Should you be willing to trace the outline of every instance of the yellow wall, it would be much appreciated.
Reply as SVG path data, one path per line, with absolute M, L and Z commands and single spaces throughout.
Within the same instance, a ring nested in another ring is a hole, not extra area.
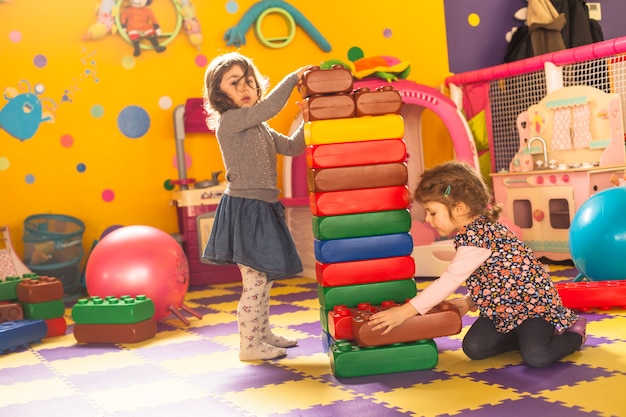
M 82 40 L 87 28 L 95 22 L 98 0 L 64 1 L 12 0 L 0 3 L 0 88 L 10 95 L 24 86 L 23 79 L 44 98 L 54 100 L 54 121 L 41 123 L 31 139 L 19 140 L 0 127 L 0 223 L 9 225 L 18 254 L 23 252 L 22 229 L 25 218 L 32 214 L 59 213 L 77 217 L 86 224 L 84 243 L 86 251 L 106 228 L 113 225 L 147 224 L 172 233 L 177 231 L 176 208 L 169 203 L 173 194 L 164 187 L 165 180 L 177 178 L 173 129 L 173 109 L 188 98 L 201 96 L 205 62 L 218 53 L 238 49 L 226 44 L 222 37 L 227 29 L 237 24 L 243 15 L 256 1 L 192 1 L 202 28 L 203 41 L 199 48 L 193 47 L 183 30 L 160 55 L 147 49 L 137 58 L 132 58 L 132 47 L 118 34 L 111 34 L 99 40 Z M 332 50 L 326 53 L 299 27 L 292 43 L 283 48 L 269 48 L 258 42 L 253 28 L 246 32 L 246 43 L 239 50 L 252 58 L 274 86 L 284 74 L 306 64 L 316 64 L 332 58 L 347 60 L 349 48 L 360 47 L 366 56 L 389 55 L 411 62 L 410 80 L 438 88 L 448 74 L 443 1 L 418 1 L 403 9 L 398 3 L 386 5 L 372 0 L 322 0 L 288 3 L 297 8 L 330 43 Z M 192 160 L 187 175 L 200 179 L 210 178 L 211 172 L 223 169 L 215 136 L 204 134 L 189 134 L 186 143 L 186 152 Z M 422 121 L 426 166 L 453 155 L 447 132 L 435 115 L 426 110 Z M 132 139 L 120 133 L 117 116 L 128 106 L 138 106 L 149 114 L 149 129 L 145 135 Z M 171 31 L 175 24 L 174 6 L 169 0 L 155 0 L 151 6 L 165 32 Z M 273 127 L 286 132 L 297 112 L 297 92 L 283 113 L 270 122 Z M 285 23 L 271 14 L 263 26 L 268 36 L 280 32 Z M 102 200 L 105 189 L 114 191 L 113 201 Z M 0 98 L 0 116 L 9 100 Z M 77 169 L 78 164 L 85 164 L 84 173 Z M 383 35 L 387 28 L 391 36 Z M 41 100 L 47 106 L 51 100 Z

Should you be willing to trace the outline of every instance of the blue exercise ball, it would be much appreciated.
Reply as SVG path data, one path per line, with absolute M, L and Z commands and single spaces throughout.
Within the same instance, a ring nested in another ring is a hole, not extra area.
M 574 216 L 569 232 L 569 247 L 573 262 L 581 274 L 581 275 L 592 281 L 621 280 L 626 279 L 626 187 L 616 187 L 603 190 L 592 196 L 584 202 Z

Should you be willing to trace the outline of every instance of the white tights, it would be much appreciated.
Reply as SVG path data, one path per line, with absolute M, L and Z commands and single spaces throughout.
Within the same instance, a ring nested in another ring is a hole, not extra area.
M 268 281 L 265 273 L 238 263 L 242 278 L 242 293 L 237 310 L 238 325 L 240 338 L 240 360 L 275 359 L 286 355 L 285 347 L 292 347 L 297 345 L 297 341 L 274 335 L 271 331 L 269 322 L 270 292 L 273 281 Z

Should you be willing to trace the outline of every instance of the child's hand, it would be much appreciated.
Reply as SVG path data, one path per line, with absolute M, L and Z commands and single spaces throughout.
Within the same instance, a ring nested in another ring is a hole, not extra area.
M 308 65 L 301 68 L 297 71 L 298 81 L 299 79 L 299 84 L 301 84 L 303 75 L 304 73 L 305 72 L 309 70 L 313 67 L 312 65 Z
M 403 304 L 404 305 L 381 311 L 370 316 L 368 324 L 372 329 L 374 331 L 384 329 L 381 334 L 382 335 L 388 334 L 392 329 L 402 324 L 407 319 L 417 314 L 416 311 L 410 303 Z
M 449 299 L 445 301 L 449 302 L 453 307 L 458 309 L 462 317 L 464 315 L 469 311 L 476 311 L 476 307 L 473 302 L 469 296 L 466 296 L 462 298 Z

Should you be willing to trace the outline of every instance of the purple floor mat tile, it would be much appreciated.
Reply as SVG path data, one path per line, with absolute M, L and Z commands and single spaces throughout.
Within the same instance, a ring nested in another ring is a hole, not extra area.
M 175 343 L 173 344 L 154 346 L 145 346 L 141 349 L 136 351 L 136 354 L 153 361 L 158 361 L 164 359 L 162 358 L 174 359 L 197 356 L 210 353 L 225 351 L 229 350 L 229 348 L 221 344 L 206 340 L 195 340 L 186 342 L 184 345 Z
M 88 393 L 94 391 L 108 390 L 125 387 L 135 387 L 140 386 L 147 381 L 155 382 L 156 381 L 168 381 L 172 379 L 172 374 L 155 366 L 135 365 L 137 366 L 127 366 L 123 368 L 118 368 L 92 372 L 85 374 L 78 374 L 66 376 L 75 386 L 80 386 L 82 391 Z
M 503 368 L 493 369 L 480 373 L 473 373 L 468 375 L 477 380 L 481 380 L 491 384 L 495 384 L 500 385 L 506 388 L 512 388 L 520 392 L 527 392 L 532 394 L 536 394 L 544 390 L 554 390 L 561 386 L 570 386 L 583 381 L 589 381 L 601 377 L 606 377 L 612 374 L 604 370 L 587 366 L 582 364 L 578 364 L 562 362 L 558 362 L 550 366 L 543 368 L 530 368 L 524 365 L 510 365 Z
M 433 369 L 425 370 L 405 372 L 401 372 L 389 374 L 356 377 L 352 378 L 338 378 L 333 375 L 324 375 L 323 379 L 334 384 L 345 386 L 352 391 L 365 395 L 372 395 L 377 392 L 390 392 L 397 388 L 409 387 L 418 384 L 425 384 L 440 380 L 446 380 L 450 378 L 447 374 Z
M 291 304 L 275 304 L 270 306 L 270 321 L 272 316 L 272 315 L 276 315 L 280 314 L 304 311 L 308 310 L 307 308 Z
M 57 360 L 70 359 L 78 357 L 85 357 L 93 355 L 98 355 L 110 352 L 118 352 L 124 348 L 111 344 L 78 344 L 77 344 L 60 349 L 41 349 L 37 351 L 43 358 L 51 362 Z
M 54 373 L 43 364 L 39 364 L 35 365 L 31 365 L 14 368 L 2 369 L 1 374 L 1 385 L 8 385 L 16 383 L 41 379 L 46 379 L 54 377 Z
M 590 412 L 586 412 L 579 409 L 567 407 L 555 403 L 551 403 L 532 397 L 526 397 L 519 400 L 513 401 L 507 400 L 500 404 L 494 405 L 486 405 L 477 410 L 464 410 L 461 414 L 465 417 L 483 417 L 487 416 L 500 417 L 518 417 L 522 416 L 551 417 L 600 417 L 601 414 Z M 437 417 L 444 417 L 457 415 L 459 414 L 444 414 Z
M 240 391 L 251 388 L 259 388 L 269 384 L 279 384 L 289 381 L 296 381 L 304 379 L 305 377 L 296 373 L 275 365 L 271 362 L 264 362 L 260 365 L 230 369 L 222 371 L 214 371 L 207 374 L 193 375 L 187 377 L 186 379 L 194 383 L 195 385 L 205 387 L 208 392 L 219 394 L 229 392 Z
M 330 405 L 317 405 L 310 408 L 295 410 L 289 413 L 273 414 L 266 415 L 269 417 L 288 417 L 292 416 L 305 417 L 328 417 L 332 416 L 371 417 L 392 417 L 411 416 L 411 413 L 405 413 L 395 409 L 386 407 L 380 404 L 375 404 L 360 397 L 350 401 L 338 401 Z

